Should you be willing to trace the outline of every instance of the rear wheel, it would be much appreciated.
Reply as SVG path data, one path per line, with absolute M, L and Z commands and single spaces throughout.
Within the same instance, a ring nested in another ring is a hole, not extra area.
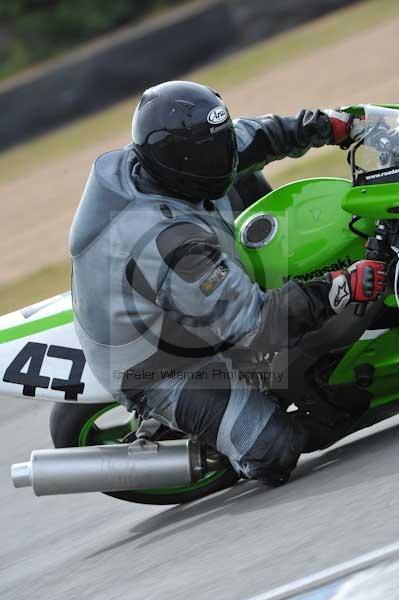
M 50 418 L 50 430 L 54 446 L 58 448 L 122 443 L 123 439 L 129 436 L 129 441 L 133 440 L 137 425 L 135 416 L 127 411 L 117 403 L 103 404 L 64 404 L 60 403 L 54 405 Z M 184 503 L 193 501 L 231 486 L 237 481 L 238 477 L 233 468 L 229 467 L 222 470 L 209 473 L 197 482 L 187 486 L 139 490 L 130 490 L 118 492 L 107 493 L 107 495 L 126 501 L 147 504 L 155 504 L 159 505 Z M 166 430 L 162 427 L 158 439 L 178 439 L 183 436 L 178 432 Z

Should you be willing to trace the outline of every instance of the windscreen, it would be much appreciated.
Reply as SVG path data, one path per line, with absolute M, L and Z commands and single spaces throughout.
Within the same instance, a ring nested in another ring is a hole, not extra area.
M 363 141 L 364 143 L 357 148 L 354 155 L 355 169 L 355 174 L 359 179 L 360 184 L 398 181 L 399 177 L 399 110 L 391 108 L 381 107 L 373 105 L 367 105 L 364 107 L 365 113 L 365 128 Z

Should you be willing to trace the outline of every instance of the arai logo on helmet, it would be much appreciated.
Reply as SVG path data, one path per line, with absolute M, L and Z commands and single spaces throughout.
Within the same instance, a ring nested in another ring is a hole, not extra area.
M 213 109 L 209 112 L 207 116 L 207 120 L 210 124 L 215 125 L 220 124 L 226 121 L 228 117 L 229 116 L 227 111 L 224 107 L 220 106 Z

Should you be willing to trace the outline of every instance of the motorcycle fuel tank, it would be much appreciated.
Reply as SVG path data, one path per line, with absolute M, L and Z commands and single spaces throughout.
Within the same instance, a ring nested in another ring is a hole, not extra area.
M 296 277 L 304 281 L 321 276 L 324 272 L 341 269 L 364 257 L 364 240 L 351 232 L 348 226 L 351 217 L 342 208 L 342 203 L 351 186 L 351 182 L 345 179 L 325 178 L 314 178 L 291 183 L 273 191 L 252 205 L 237 218 L 236 223 L 237 248 L 241 260 L 250 277 L 265 288 L 279 287 L 292 277 Z M 356 227 L 363 232 L 368 234 L 372 232 L 374 224 L 372 219 L 363 218 L 356 223 Z

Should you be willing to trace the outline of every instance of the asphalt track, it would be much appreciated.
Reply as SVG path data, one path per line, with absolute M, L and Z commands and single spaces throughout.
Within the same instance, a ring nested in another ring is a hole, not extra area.
M 245 600 L 293 580 L 399 540 L 399 446 L 397 417 L 364 432 L 356 434 L 325 452 L 312 454 L 302 460 L 291 483 L 282 488 L 272 490 L 254 483 L 242 483 L 227 491 L 193 504 L 179 507 L 156 507 L 127 504 L 99 494 L 41 498 L 36 498 L 30 489 L 13 489 L 9 476 L 9 463 L 27 460 L 32 449 L 50 447 L 47 419 L 50 406 L 30 400 L 10 402 L 2 398 L 0 405 L 0 600 L 122 600 L 170 600 L 190 599 Z

